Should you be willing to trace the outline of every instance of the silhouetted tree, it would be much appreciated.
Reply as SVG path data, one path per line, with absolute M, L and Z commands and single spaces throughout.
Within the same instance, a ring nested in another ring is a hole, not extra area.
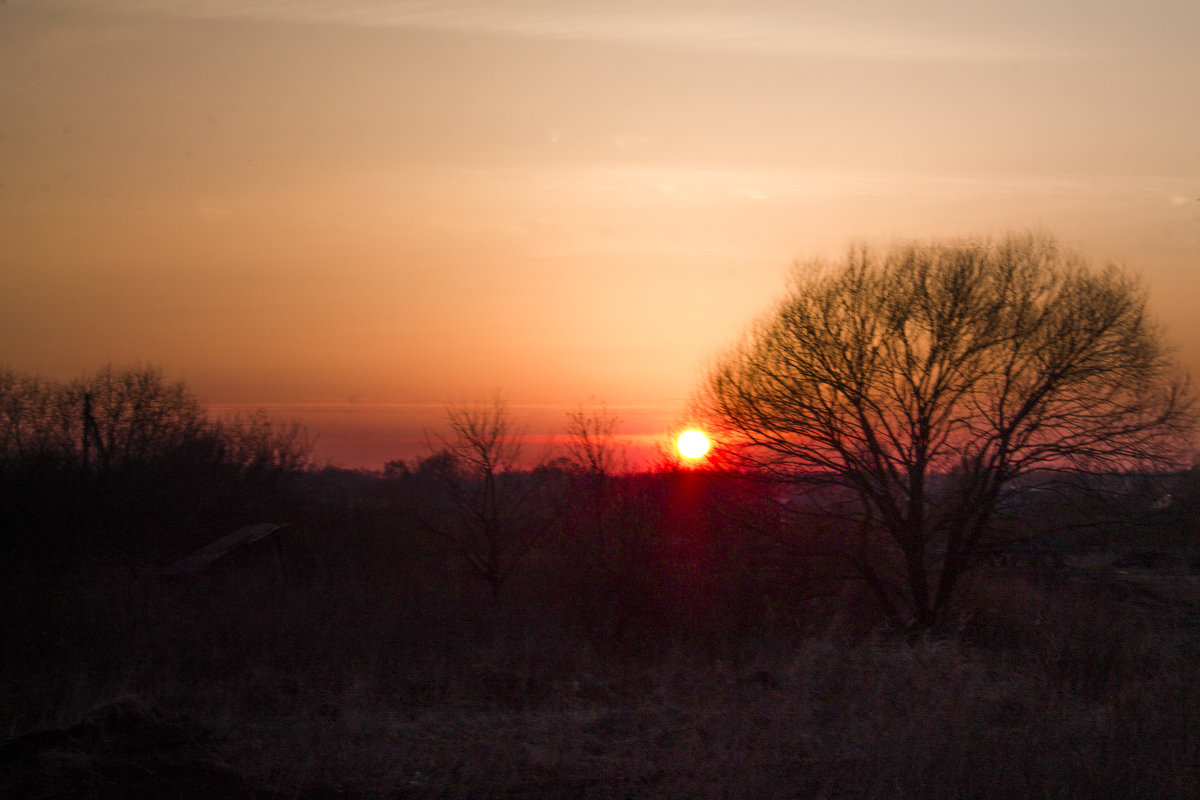
M 485 581 L 493 599 L 498 600 L 508 580 L 542 538 L 550 522 L 545 503 L 538 503 L 537 482 L 518 469 L 521 445 L 503 396 L 499 392 L 471 405 L 452 405 L 445 409 L 450 435 L 437 437 L 441 447 L 419 463 L 416 477 L 430 481 L 437 491 L 422 506 L 421 516 L 423 524 L 452 547 L 472 574 Z
M 613 435 L 620 420 L 611 414 L 604 404 L 596 404 L 592 408 L 580 407 L 568 413 L 566 432 L 567 461 L 572 471 L 578 474 L 598 476 L 610 476 L 620 470 L 619 452 Z
M 27 470 L 36 466 L 47 467 L 61 462 L 64 456 L 54 435 L 54 407 L 57 388 L 53 383 L 34 374 L 19 372 L 0 364 L 0 473 L 17 469 Z
M 182 381 L 170 381 L 162 369 L 152 366 L 139 366 L 121 369 L 108 364 L 94 374 L 69 382 L 58 394 L 55 412 L 57 417 L 56 434 L 63 452 L 75 454 L 81 467 L 101 475 L 161 459 L 198 434 L 205 424 L 205 416 L 197 400 Z
M 855 248 L 836 266 L 813 264 L 797 269 L 790 292 L 710 373 L 701 402 L 728 459 L 792 485 L 789 501 L 838 515 L 853 540 L 844 555 L 890 613 L 919 627 L 931 627 L 946 615 L 957 583 L 988 528 L 1005 488 L 1018 476 L 1040 469 L 1127 469 L 1157 467 L 1178 457 L 1192 424 L 1190 395 L 1146 310 L 1145 290 L 1132 275 L 1111 265 L 1096 271 L 1046 238 L 1027 235 L 992 243 L 954 242 L 900 246 L 881 254 Z
M 384 479 L 391 481 L 409 477 L 412 473 L 410 466 L 404 459 L 393 459 L 385 462 L 382 472 Z
M 609 647 L 622 638 L 629 623 L 645 605 L 642 567 L 646 564 L 644 542 L 640 526 L 627 524 L 621 513 L 624 499 L 615 476 L 618 466 L 618 449 L 614 436 L 619 420 L 600 403 L 589 408 L 582 406 L 568 413 L 565 441 L 566 453 L 564 460 L 568 477 L 561 518 L 561 534 L 557 541 L 566 593 L 585 632 L 596 646 Z
M 212 427 L 223 448 L 223 460 L 245 476 L 260 476 L 302 471 L 312 466 L 313 441 L 303 426 L 296 422 L 272 420 L 264 409 L 259 409 L 245 416 L 238 416 L 213 423 Z

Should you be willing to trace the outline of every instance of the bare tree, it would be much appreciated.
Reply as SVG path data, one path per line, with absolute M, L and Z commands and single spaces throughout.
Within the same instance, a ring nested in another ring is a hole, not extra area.
M 427 528 L 449 543 L 474 575 L 485 581 L 494 600 L 499 600 L 505 584 L 543 536 L 549 524 L 537 502 L 537 487 L 530 474 L 518 471 L 521 445 L 502 394 L 498 391 L 473 404 L 448 406 L 446 412 L 450 435 L 437 437 L 441 447 L 421 463 L 417 471 L 430 477 L 440 491 L 426 505 L 422 518 Z
M 567 461 L 576 474 L 608 477 L 620 470 L 618 448 L 613 436 L 620 420 L 609 412 L 606 405 L 593 402 L 592 408 L 582 406 L 568 413 L 568 421 L 566 431 Z
M 1186 380 L 1174 369 L 1160 332 L 1147 315 L 1145 290 L 1135 277 L 1112 265 L 1096 271 L 1045 237 L 1025 236 L 992 243 L 959 242 L 903 245 L 881 254 L 855 248 L 836 266 L 812 264 L 796 270 L 790 293 L 711 372 L 700 401 L 730 460 L 794 486 L 792 500 L 838 516 L 855 543 L 843 553 L 888 611 L 918 627 L 931 627 L 946 616 L 957 582 L 988 529 L 1005 490 L 1019 476 L 1042 469 L 1100 470 L 1158 467 L 1177 460 L 1193 424 L 1191 396 Z
M 210 428 L 223 448 L 223 461 L 236 469 L 243 475 L 280 474 L 303 471 L 313 465 L 314 442 L 304 427 L 297 422 L 274 421 L 263 408 L 244 416 L 239 415 L 209 424 Z
M 561 533 L 558 542 L 560 557 L 567 570 L 566 596 L 586 634 L 599 647 L 611 646 L 620 639 L 628 622 L 637 612 L 639 568 L 635 561 L 637 527 L 627 525 L 621 518 L 621 499 L 614 479 L 619 467 L 618 444 L 613 438 L 620 420 L 610 413 L 606 406 L 593 401 L 590 406 L 581 406 L 568 413 L 565 433 L 566 459 L 569 475 L 567 490 L 562 502 Z
M 75 457 L 82 468 L 104 475 L 133 464 L 146 463 L 170 452 L 198 433 L 205 423 L 205 415 L 197 400 L 182 381 L 170 381 L 160 367 L 145 365 L 123 368 L 107 365 L 93 374 L 59 387 L 54 400 L 54 431 L 60 450 Z

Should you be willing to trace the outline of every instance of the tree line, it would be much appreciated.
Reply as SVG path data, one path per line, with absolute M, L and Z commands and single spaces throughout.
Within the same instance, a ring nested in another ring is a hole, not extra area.
M 197 546 L 222 527 L 257 521 L 254 516 L 271 515 L 284 501 L 289 482 L 312 465 L 312 441 L 301 425 L 273 420 L 263 412 L 229 418 L 213 418 L 182 381 L 169 379 L 162 367 L 146 365 L 123 367 L 108 365 L 78 378 L 62 382 L 0 365 L 0 563 L 18 568 L 31 563 L 64 565 L 99 555 L 137 562 Z
M 64 471 L 103 479 L 183 463 L 208 466 L 243 473 L 302 470 L 312 463 L 312 441 L 298 424 L 273 421 L 263 412 L 230 419 L 211 418 L 182 380 L 170 380 L 161 367 L 145 365 L 121 368 L 109 364 L 89 375 L 63 382 L 0 365 L 0 474 Z
M 1047 237 L 1031 235 L 992 240 L 910 243 L 879 251 L 855 247 L 841 261 L 798 264 L 790 290 L 708 371 L 692 410 L 714 440 L 714 451 L 700 470 L 663 467 L 654 474 L 629 475 L 622 468 L 614 418 L 601 406 L 570 413 L 559 457 L 534 469 L 520 469 L 520 435 L 501 394 L 446 410 L 446 428 L 416 462 L 391 461 L 383 469 L 384 504 L 404 516 L 406 533 L 437 544 L 497 605 L 518 579 L 562 582 L 585 628 L 619 640 L 635 622 L 661 612 L 707 614 L 715 608 L 748 624 L 831 587 L 860 586 L 894 625 L 924 630 L 948 621 L 963 580 L 988 548 L 1046 519 L 1045 497 L 1029 490 L 1050 487 L 1056 476 L 1179 473 L 1194 458 L 1195 404 L 1190 384 L 1174 363 L 1163 332 L 1149 316 L 1145 286 L 1127 269 L 1094 267 Z M 152 367 L 104 368 L 65 384 L 0 368 L 0 473 L 9 489 L 50 475 L 135 496 L 177 474 L 190 486 L 253 485 L 242 502 L 258 503 L 270 482 L 314 470 L 311 441 L 300 427 L 258 416 L 212 420 L 184 385 Z M 1145 508 L 1182 508 L 1170 495 L 1146 498 Z

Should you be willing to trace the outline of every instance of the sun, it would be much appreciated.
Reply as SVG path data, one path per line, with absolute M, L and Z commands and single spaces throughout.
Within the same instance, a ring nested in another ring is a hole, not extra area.
M 697 430 L 688 430 L 681 434 L 677 441 L 677 450 L 685 457 L 691 459 L 701 458 L 710 449 L 710 442 L 705 434 Z

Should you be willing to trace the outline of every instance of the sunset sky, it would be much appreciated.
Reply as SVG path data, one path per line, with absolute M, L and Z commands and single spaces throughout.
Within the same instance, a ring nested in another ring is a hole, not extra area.
M 568 409 L 595 396 L 623 419 L 622 434 L 644 445 L 681 422 L 705 367 L 781 292 L 793 261 L 841 253 L 850 243 L 1043 230 L 1096 259 L 1126 262 L 1147 276 L 1153 306 L 1195 377 L 1200 366 L 1200 4 L 1193 0 L 930 0 L 923 2 L 429 0 L 0 0 L 0 364 L 69 379 L 107 363 L 157 362 L 220 412 L 261 405 L 318 433 L 318 456 L 352 467 L 379 467 L 386 458 L 414 456 L 445 405 L 501 388 L 537 446 L 564 426 Z

